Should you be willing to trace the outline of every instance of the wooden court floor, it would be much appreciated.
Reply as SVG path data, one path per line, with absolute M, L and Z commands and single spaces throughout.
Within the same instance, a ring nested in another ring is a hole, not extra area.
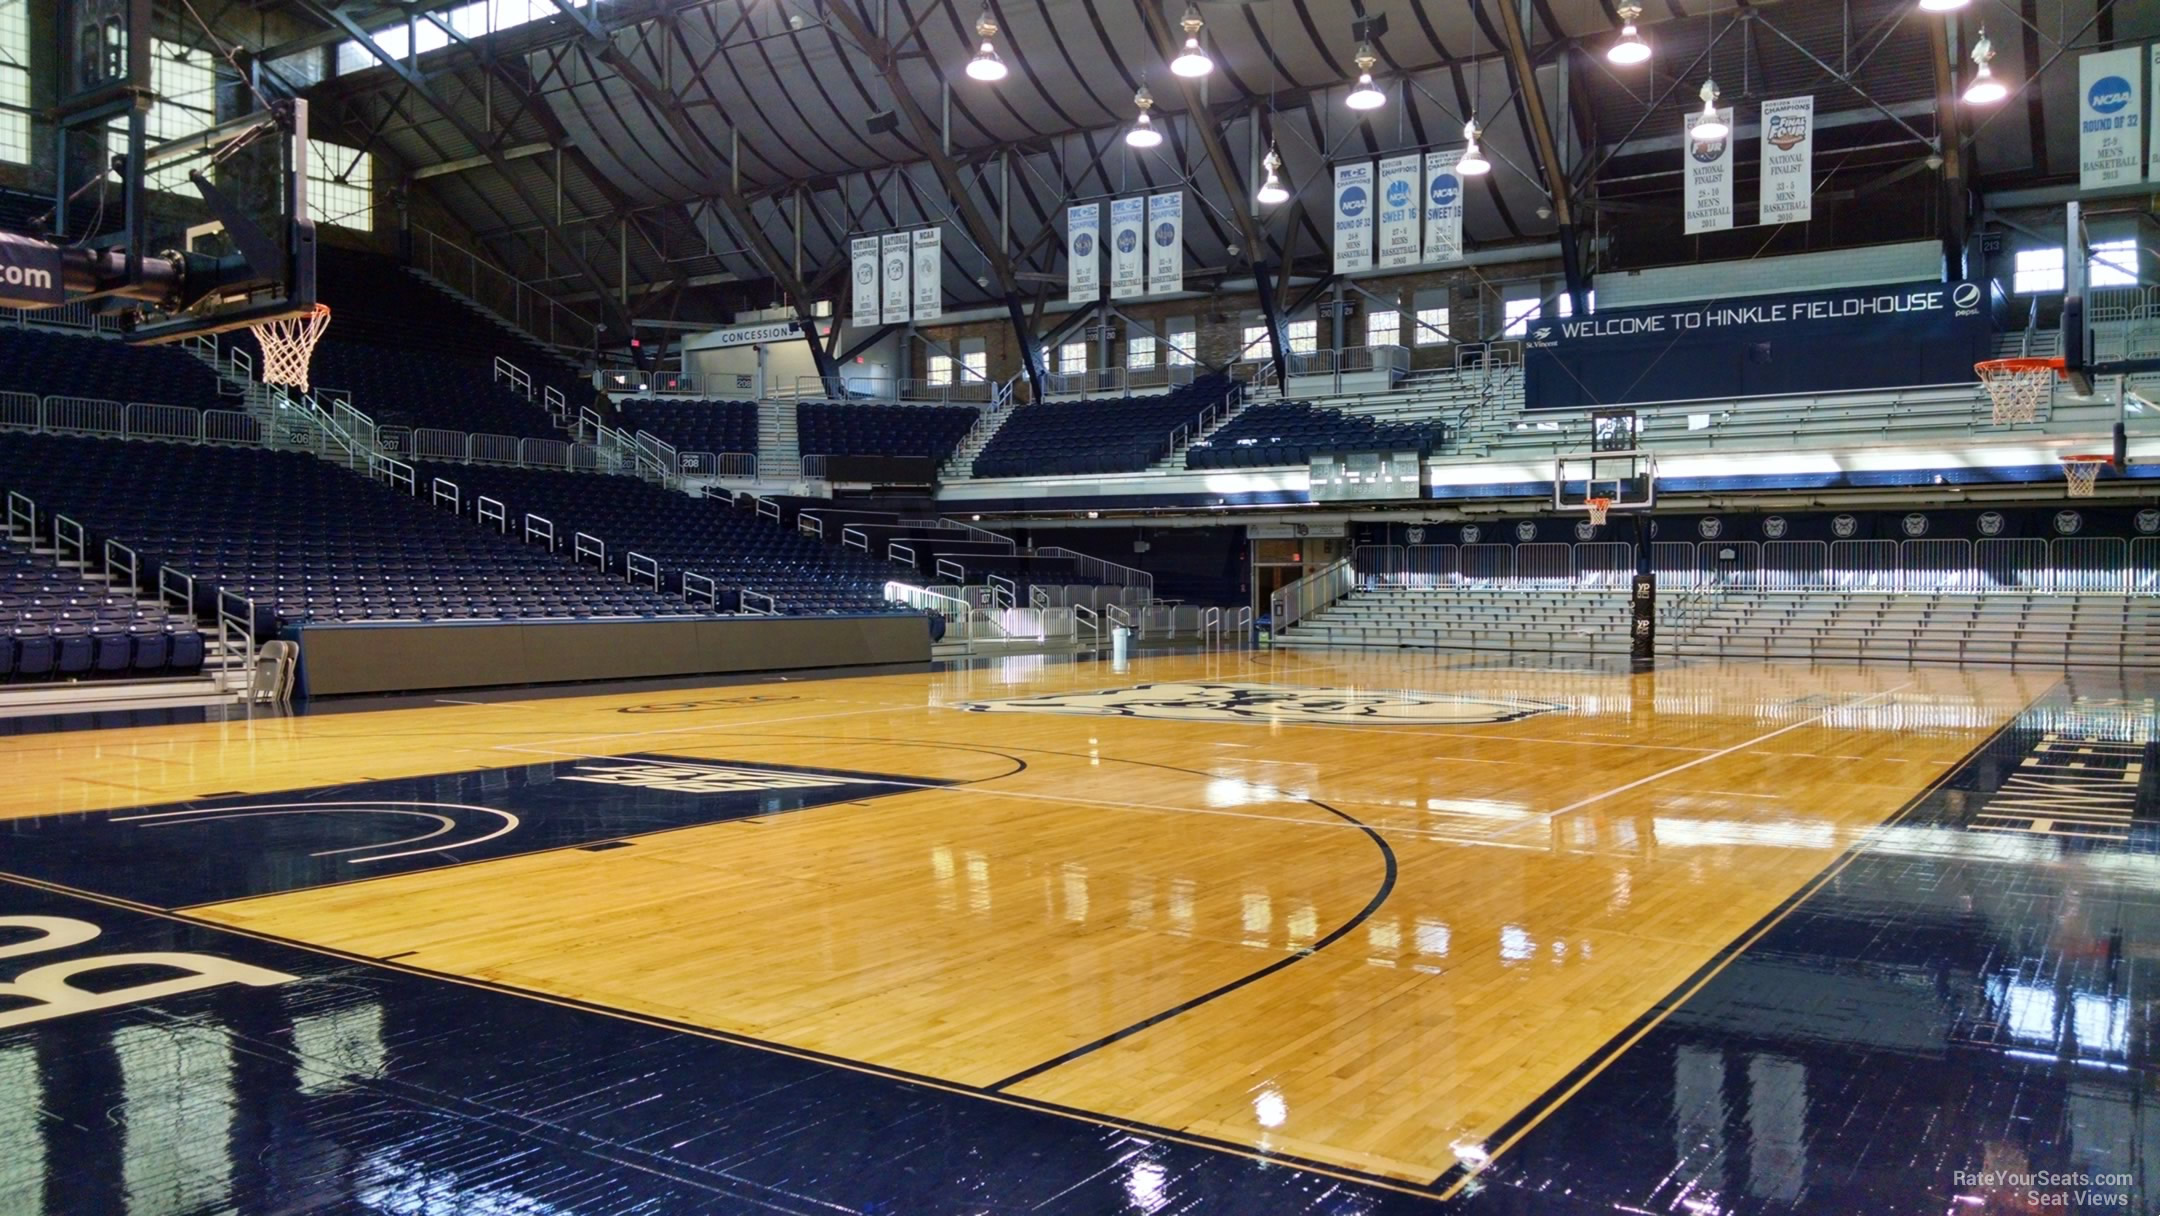
M 553 848 L 433 867 L 191 907 L 188 916 L 426 970 L 706 1027 L 791 1049 L 1417 1185 L 1502 1152 L 1671 995 L 1683 995 L 1744 937 L 2057 681 L 2049 673 L 1704 664 L 1646 674 L 1506 667 L 1463 657 L 1235 652 L 1108 663 L 1020 659 L 946 672 L 498 702 L 15 738 L 0 742 L 0 819 L 630 755 L 877 775 L 899 787 L 886 795 L 639 835 L 626 848 Z

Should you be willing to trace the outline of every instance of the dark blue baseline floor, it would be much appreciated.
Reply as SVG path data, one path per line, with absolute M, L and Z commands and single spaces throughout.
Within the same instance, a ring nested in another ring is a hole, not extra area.
M 2126 693 L 2117 677 L 2073 676 L 1893 824 L 1872 835 L 1841 870 L 1469 1184 L 1461 1206 L 1471 1213 L 1895 1214 L 2081 1212 L 2153 1213 L 2160 1198 L 2160 1058 L 2153 1050 L 2160 959 L 2160 803 L 2155 801 L 2156 705 L 2141 689 Z M 2066 792 L 2031 794 L 2035 772 L 2051 772 Z
M 1427 1210 L 1429 1201 L 1201 1147 L 497 991 L 421 976 L 0 880 L 0 977 L 96 955 L 182 951 L 266 969 L 240 981 L 100 1010 L 66 1012 L 0 994 L 0 1212 L 8 1215 L 362 1212 L 528 1216 L 742 1213 L 1234 1213 L 1351 1216 Z M 187 971 L 134 966 L 81 976 L 80 987 L 113 993 Z M 45 950 L 55 930 L 94 925 L 96 937 Z M 65 918 L 25 928 L 22 917 Z
M 647 755 L 625 755 L 224 797 L 112 811 L 35 817 L 0 823 L 0 871 L 162 907 L 180 907 L 362 879 L 882 796 L 946 782 L 852 772 Z

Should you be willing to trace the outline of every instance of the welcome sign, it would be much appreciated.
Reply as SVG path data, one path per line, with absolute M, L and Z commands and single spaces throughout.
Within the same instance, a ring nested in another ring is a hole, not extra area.
M 1754 297 L 1598 313 L 1586 318 L 1533 320 L 1524 346 L 1527 407 L 1549 409 L 1806 393 L 1973 381 L 1972 363 L 1986 358 L 1993 332 L 1978 282 L 1920 284 Z

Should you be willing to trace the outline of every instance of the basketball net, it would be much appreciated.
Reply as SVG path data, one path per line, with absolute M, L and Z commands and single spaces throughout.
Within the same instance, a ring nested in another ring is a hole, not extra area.
M 256 337 L 263 353 L 262 381 L 266 384 L 286 385 L 304 394 L 309 390 L 309 372 L 312 353 L 330 321 L 331 309 L 326 305 L 318 304 L 309 313 L 262 322 L 249 327 Z
M 2098 475 L 2101 467 L 2110 462 L 2104 458 L 2082 457 L 2067 457 L 2062 460 L 2067 483 L 2067 496 L 2071 498 L 2091 498 L 2095 496 Z
M 2058 373 L 2051 361 L 2036 359 L 2002 359 L 1983 362 L 1976 365 L 1975 371 L 1992 404 L 1992 421 L 1996 426 L 2036 422 L 2040 407 L 2049 401 Z
M 1603 526 L 1606 522 L 1608 513 L 1612 504 L 1612 499 L 1605 497 L 1591 497 L 1586 500 L 1586 505 L 1589 521 L 1593 526 Z

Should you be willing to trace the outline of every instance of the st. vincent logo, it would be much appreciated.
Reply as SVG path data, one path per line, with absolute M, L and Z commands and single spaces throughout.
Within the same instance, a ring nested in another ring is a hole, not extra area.
M 1209 722 L 1237 721 L 1266 724 L 1450 726 L 1505 723 L 1564 709 L 1562 705 L 1517 698 L 1483 697 L 1405 690 L 1316 688 L 1228 682 L 1165 682 L 1102 690 L 957 703 L 957 708 L 984 713 L 1047 713 L 1083 716 Z
M 1074 237 L 1072 244 L 1073 253 L 1077 256 L 1085 257 L 1093 253 L 1095 247 L 1092 235 L 1084 233 Z
M 1766 136 L 1767 140 L 1780 151 L 1789 151 L 1807 139 L 1809 120 L 1797 114 L 1779 114 L 1772 117 Z

